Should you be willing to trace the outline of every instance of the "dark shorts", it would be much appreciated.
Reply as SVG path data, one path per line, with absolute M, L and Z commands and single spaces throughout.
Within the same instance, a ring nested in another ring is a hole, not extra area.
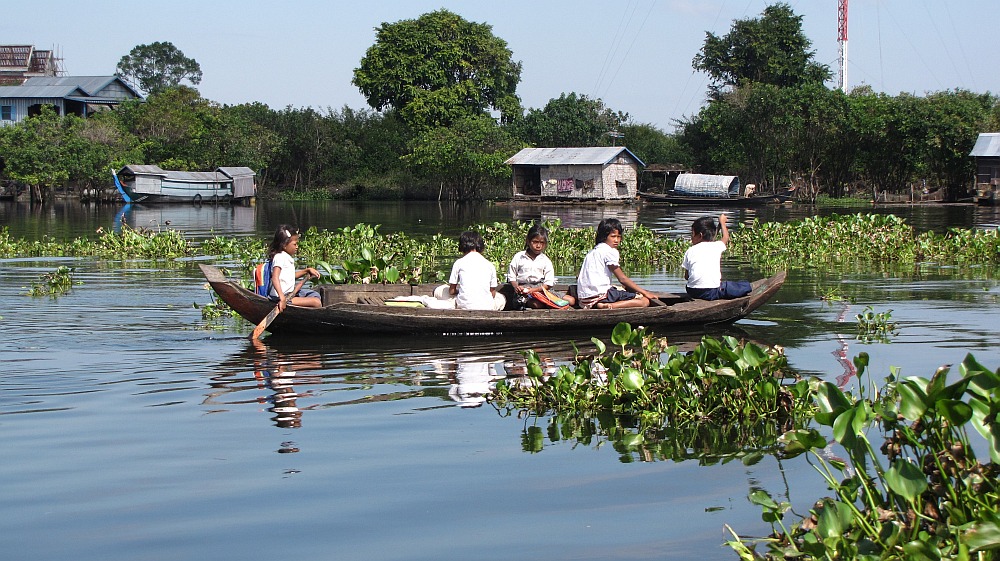
M 604 299 L 599 300 L 599 302 L 606 302 L 611 303 L 628 300 L 635 299 L 638 294 L 619 289 L 615 287 L 611 287 L 607 292 Z
M 293 296 L 296 297 L 311 297 L 319 299 L 321 298 L 320 294 L 316 291 L 308 288 L 301 288 L 298 293 Z M 269 300 L 273 302 L 278 302 L 279 298 L 275 296 L 269 296 Z M 290 298 L 287 294 L 285 298 Z
M 695 288 L 687 287 L 686 291 L 689 296 L 696 299 L 708 300 L 729 299 L 739 298 L 745 296 L 750 293 L 752 289 L 751 284 L 747 281 L 722 281 L 720 288 Z

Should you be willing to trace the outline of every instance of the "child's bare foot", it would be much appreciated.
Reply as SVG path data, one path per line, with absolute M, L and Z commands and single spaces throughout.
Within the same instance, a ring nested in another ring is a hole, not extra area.
M 613 307 L 611 303 L 605 302 L 599 302 L 594 305 L 598 309 L 613 309 Z

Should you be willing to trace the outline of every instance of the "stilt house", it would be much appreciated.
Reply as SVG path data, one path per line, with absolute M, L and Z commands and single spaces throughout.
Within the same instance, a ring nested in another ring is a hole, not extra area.
M 639 171 L 645 164 L 625 147 L 586 147 L 582 148 L 525 148 L 506 161 L 513 171 L 513 199 L 524 200 L 629 200 L 636 199 Z

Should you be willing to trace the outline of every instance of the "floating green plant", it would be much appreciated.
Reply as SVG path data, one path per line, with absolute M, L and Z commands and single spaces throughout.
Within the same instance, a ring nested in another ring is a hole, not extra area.
M 871 306 L 866 306 L 864 311 L 856 315 L 858 335 L 857 336 L 858 340 L 865 342 L 881 342 L 886 343 L 890 342 L 890 337 L 898 333 L 898 323 L 892 321 L 891 316 L 892 309 L 881 312 L 875 312 Z
M 813 428 L 790 431 L 782 437 L 786 457 L 808 454 L 833 495 L 818 500 L 806 518 L 790 525 L 784 522 L 789 503 L 775 501 L 765 491 L 755 491 L 749 499 L 762 508 L 762 518 L 773 525 L 774 534 L 759 540 L 743 539 L 730 529 L 734 539 L 727 543 L 744 559 L 993 559 L 1000 546 L 1000 490 L 997 485 L 1000 456 L 1000 425 L 996 418 L 1000 405 L 1000 369 L 990 372 L 969 354 L 961 364 L 959 379 L 948 381 L 949 367 L 940 368 L 928 379 L 916 376 L 900 380 L 894 370 L 881 389 L 867 398 L 846 393 L 831 383 L 821 382 L 816 392 L 816 421 L 832 430 L 832 438 L 846 453 L 848 460 L 830 458 L 824 451 L 829 442 Z M 969 429 L 982 436 L 991 462 L 978 461 Z M 877 425 L 886 438 L 880 447 L 867 438 L 872 426 Z M 863 353 L 854 359 L 860 380 L 868 365 L 868 355 Z M 756 552 L 757 545 L 765 545 L 766 553 Z
M 547 377 L 535 351 L 524 352 L 527 378 L 499 382 L 493 400 L 495 407 L 509 411 L 518 410 L 537 415 L 570 411 L 642 417 L 646 423 L 677 425 L 701 421 L 751 423 L 767 420 L 788 420 L 805 415 L 811 406 L 809 384 L 789 373 L 785 356 L 780 348 L 765 348 L 729 337 L 718 340 L 706 336 L 692 352 L 684 353 L 642 328 L 634 329 L 628 323 L 619 323 L 612 332 L 611 342 L 619 348 L 611 353 L 600 339 L 591 339 L 597 348 L 597 355 L 578 358 L 573 364 L 560 366 Z
M 59 266 L 55 271 L 48 273 L 42 274 L 37 281 L 33 282 L 26 295 L 37 297 L 46 295 L 54 297 L 61 295 L 70 290 L 74 284 L 82 284 L 82 281 L 73 281 L 73 275 L 74 269 L 67 266 Z

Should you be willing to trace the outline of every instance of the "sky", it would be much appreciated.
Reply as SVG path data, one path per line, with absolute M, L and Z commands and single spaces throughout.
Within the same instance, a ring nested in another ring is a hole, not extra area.
M 68 75 L 114 75 L 117 62 L 135 46 L 165 40 L 199 63 L 204 76 L 197 88 L 203 97 L 222 104 L 261 102 L 274 109 L 311 107 L 320 111 L 369 107 L 351 80 L 355 69 L 374 40 L 376 27 L 444 8 L 470 21 L 488 24 L 523 66 L 517 92 L 525 108 L 542 108 L 549 100 L 570 92 L 601 99 L 611 110 L 629 113 L 633 122 L 653 125 L 671 133 L 678 121 L 696 114 L 704 103 L 709 83 L 706 74 L 692 70 L 692 60 L 704 44 L 707 31 L 723 37 L 737 19 L 757 18 L 770 2 L 763 0 L 561 0 L 452 1 L 446 0 L 295 1 L 174 0 L 169 2 L 47 0 L 43 9 L 31 2 L 8 2 L 0 18 L 0 44 L 31 44 L 40 49 L 55 49 Z M 994 48 L 985 40 L 995 35 L 1000 15 L 1000 0 L 850 0 L 847 82 L 849 89 L 863 84 L 891 95 L 907 92 L 918 95 L 955 88 L 1000 94 L 1000 75 L 991 59 Z M 812 43 L 816 61 L 830 66 L 835 88 L 839 69 L 838 0 L 788 0 L 795 14 L 803 16 L 803 30 Z

